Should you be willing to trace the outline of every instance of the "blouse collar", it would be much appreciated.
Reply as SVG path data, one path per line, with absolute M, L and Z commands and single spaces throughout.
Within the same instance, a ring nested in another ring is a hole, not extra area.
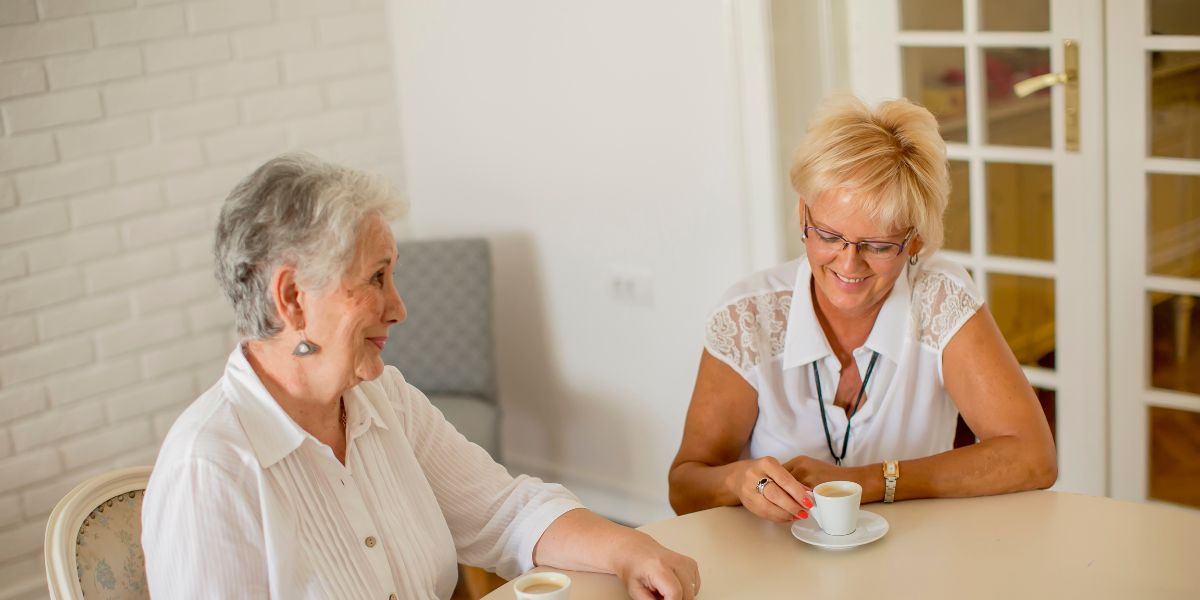
M 803 366 L 832 354 L 832 350 L 817 317 L 813 305 L 811 264 L 803 255 L 798 261 L 796 280 L 788 317 L 783 360 L 783 369 Z M 909 280 L 909 268 L 906 264 L 882 307 L 864 347 L 878 352 L 884 357 L 896 363 L 900 360 L 910 316 L 911 291 Z
M 271 396 L 250 364 L 240 344 L 229 355 L 223 380 L 228 395 L 262 468 L 266 469 L 298 449 L 306 439 L 324 447 L 328 447 L 299 426 Z M 388 429 L 377 409 L 357 385 L 343 394 L 347 415 L 348 442 L 364 433 L 373 425 Z

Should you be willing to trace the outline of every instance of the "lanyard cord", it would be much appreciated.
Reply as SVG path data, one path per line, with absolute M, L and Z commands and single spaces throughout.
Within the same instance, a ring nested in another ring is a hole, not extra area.
M 843 442 L 842 451 L 840 457 L 834 450 L 823 400 L 822 389 L 817 362 L 813 361 L 813 369 L 817 391 L 818 399 L 826 441 L 830 452 L 836 465 L 840 466 L 848 451 L 848 444 L 850 433 L 850 420 L 856 414 L 877 360 L 879 356 L 879 352 L 874 352 L 856 399 L 851 411 L 847 411 L 847 426 Z

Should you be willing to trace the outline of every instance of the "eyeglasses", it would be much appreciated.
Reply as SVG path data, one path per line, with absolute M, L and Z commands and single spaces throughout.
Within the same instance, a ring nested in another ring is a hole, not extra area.
M 912 228 L 901 243 L 869 240 L 854 242 L 847 239 L 841 235 L 809 224 L 809 216 L 807 206 L 805 212 L 805 220 L 802 239 L 807 242 L 810 238 L 810 232 L 817 250 L 823 253 L 834 253 L 839 252 L 851 246 L 855 247 L 859 255 L 865 259 L 879 261 L 889 261 L 901 255 L 915 232 Z

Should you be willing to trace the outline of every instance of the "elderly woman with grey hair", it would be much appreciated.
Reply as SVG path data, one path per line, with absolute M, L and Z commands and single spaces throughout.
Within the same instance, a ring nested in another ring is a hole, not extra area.
M 284 155 L 266 163 L 238 185 L 221 210 L 215 243 L 217 277 L 233 306 L 241 344 L 230 354 L 223 376 L 178 418 L 165 440 L 147 490 L 142 520 L 149 592 L 158 598 L 449 598 L 455 587 L 457 562 L 480 566 L 511 577 L 536 565 L 617 573 L 634 598 L 693 598 L 700 583 L 696 563 L 661 546 L 645 534 L 614 524 L 586 510 L 567 489 L 526 476 L 512 477 L 484 451 L 461 436 L 401 373 L 380 360 L 390 326 L 405 319 L 405 307 L 392 279 L 397 247 L 386 221 L 401 213 L 395 197 L 377 178 L 304 155 Z

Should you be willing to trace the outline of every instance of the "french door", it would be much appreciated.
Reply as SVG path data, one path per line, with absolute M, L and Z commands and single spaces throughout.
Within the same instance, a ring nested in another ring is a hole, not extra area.
M 1109 118 L 1109 243 L 1111 318 L 1110 373 L 1111 397 L 1111 494 L 1116 497 L 1135 500 L 1152 499 L 1200 508 L 1200 163 L 1200 2 L 1189 0 L 1110 0 L 1107 4 L 1107 45 Z
M 1056 489 L 1100 495 L 1108 493 L 1108 287 L 1106 273 L 1109 232 L 1106 228 L 1104 22 L 1102 0 L 850 0 L 848 11 L 851 90 L 870 101 L 903 96 L 928 107 L 937 117 L 948 146 L 953 192 L 947 212 L 944 253 L 963 264 L 971 273 L 1045 409 L 1057 442 L 1060 474 Z M 1029 95 L 1017 96 L 1013 87 L 1023 82 Z M 1198 295 L 1194 278 L 1188 289 Z

